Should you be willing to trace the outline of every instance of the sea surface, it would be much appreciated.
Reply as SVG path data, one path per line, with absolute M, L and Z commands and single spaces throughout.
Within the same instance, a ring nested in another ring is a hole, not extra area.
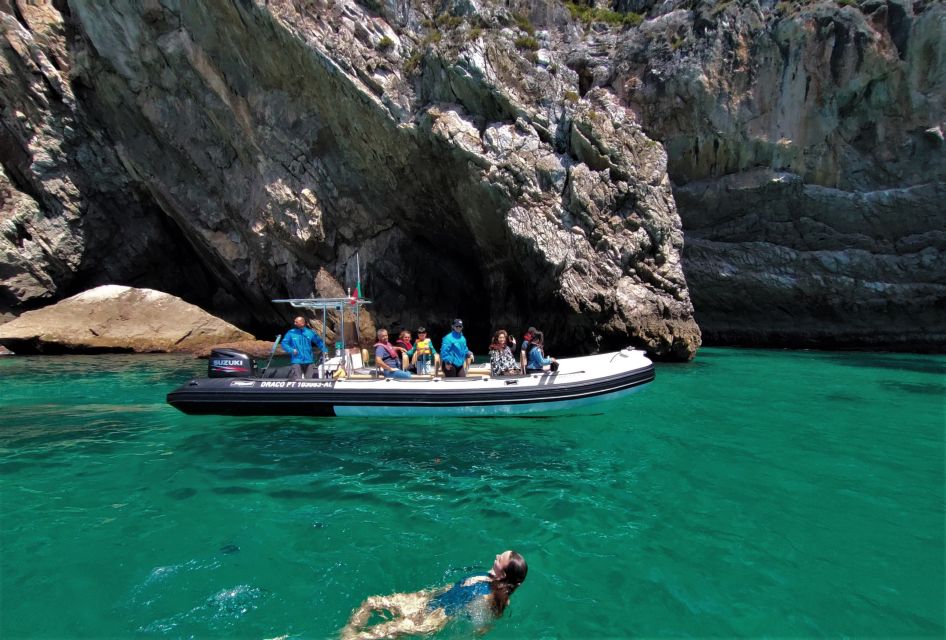
M 634 396 L 602 404 L 594 415 L 499 419 L 288 419 L 185 416 L 165 404 L 165 393 L 205 369 L 205 362 L 174 356 L 6 357 L 0 366 L 0 638 L 333 638 L 366 596 L 438 586 L 489 567 L 495 554 L 512 547 L 526 556 L 530 573 L 488 638 L 764 637 L 944 637 L 944 432 L 946 428 L 946 357 L 705 348 L 691 364 L 658 364 L 656 382 Z M 471 637 L 470 629 L 457 623 L 438 637 Z

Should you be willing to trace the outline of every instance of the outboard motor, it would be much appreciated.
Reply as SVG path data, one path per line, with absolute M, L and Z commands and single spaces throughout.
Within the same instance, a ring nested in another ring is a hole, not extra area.
M 231 349 L 212 349 L 208 362 L 208 378 L 251 377 L 256 375 L 256 369 L 254 361 L 248 354 Z

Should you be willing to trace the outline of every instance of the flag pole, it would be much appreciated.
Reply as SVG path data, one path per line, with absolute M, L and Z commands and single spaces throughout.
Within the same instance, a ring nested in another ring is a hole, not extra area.
M 360 263 L 359 252 L 356 252 L 356 297 L 360 300 L 362 296 L 360 277 Z M 360 317 L 360 308 L 356 304 L 355 313 L 355 332 L 358 343 L 359 349 L 361 345 L 361 340 L 359 323 Z

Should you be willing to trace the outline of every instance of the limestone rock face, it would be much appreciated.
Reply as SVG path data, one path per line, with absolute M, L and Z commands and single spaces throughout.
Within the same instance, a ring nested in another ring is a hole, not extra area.
M 837 3 L 697 3 L 693 10 L 675 10 L 666 4 L 651 6 L 652 16 L 632 36 L 614 43 L 615 61 L 606 80 L 639 115 L 645 131 L 668 147 L 669 170 L 685 233 L 684 264 L 700 327 L 709 340 L 753 344 L 944 349 L 946 339 L 946 218 L 943 204 L 946 182 L 946 4 L 889 0 L 839 7 Z
M 374 303 L 364 327 L 427 325 L 436 337 L 456 315 L 464 318 L 474 351 L 482 351 L 492 330 L 540 326 L 556 355 L 636 344 L 663 358 L 691 359 L 701 341 L 697 318 L 714 339 L 756 342 L 920 346 L 941 343 L 945 299 L 940 197 L 944 173 L 944 6 L 940 3 L 868 0 L 855 7 L 828 3 L 628 1 L 615 6 L 645 14 L 639 26 L 610 26 L 608 16 L 585 24 L 560 3 L 396 0 L 209 0 L 181 3 L 152 0 L 75 1 L 53 4 L 0 0 L 1 191 L 0 303 L 17 313 L 105 281 L 159 287 L 267 334 L 287 325 L 291 310 L 270 304 L 272 298 L 334 295 L 355 285 L 358 254 L 364 292 Z M 922 324 L 908 328 L 895 306 L 910 306 Z
M 214 344 L 251 340 L 253 336 L 171 295 L 150 289 L 137 289 L 116 285 L 104 285 L 76 295 L 39 310 L 26 312 L 14 320 L 0 326 L 0 343 L 20 354 L 73 352 L 80 353 L 118 351 L 137 352 L 195 352 Z
M 429 3 L 382 5 L 284 0 L 234 3 L 223 0 L 177 4 L 132 0 L 107 4 L 75 0 L 59 20 L 67 45 L 58 79 L 73 98 L 53 97 L 60 110 L 95 123 L 105 135 L 102 157 L 117 159 L 115 175 L 159 211 L 199 258 L 201 271 L 232 300 L 242 300 L 259 325 L 285 323 L 288 313 L 269 304 L 271 298 L 325 295 L 324 289 L 355 285 L 354 254 L 358 252 L 377 325 L 424 325 L 446 330 L 450 317 L 464 316 L 470 337 L 485 347 L 492 328 L 541 325 L 561 353 L 637 344 L 662 357 L 691 358 L 700 342 L 679 258 L 682 235 L 666 177 L 666 157 L 608 91 L 569 102 L 561 97 L 577 83 L 563 60 L 555 62 L 553 36 L 540 34 L 542 56 L 515 44 L 525 34 L 504 6 L 457 4 L 443 22 L 432 21 L 438 9 Z M 4 13 L 12 34 L 42 52 L 45 46 L 23 9 Z M 48 268 L 39 269 L 31 290 L 41 296 L 63 281 Z M 27 148 L 15 186 L 42 181 Z M 30 272 L 23 267 L 6 286 L 20 302 Z M 77 246 L 64 253 L 76 262 L 87 248 L 74 230 L 66 237 Z M 140 242 L 164 244 L 168 235 L 143 228 Z M 44 219 L 43 202 L 30 209 L 28 201 L 18 208 Z M 7 58 L 25 68 L 35 56 L 11 54 Z M 81 198 L 69 197 L 79 217 L 84 222 Z M 28 90 L 20 98 L 25 103 L 38 101 Z M 38 124 L 20 137 L 33 141 Z
M 51 3 L 11 2 L 0 0 L 0 221 L 0 311 L 32 309 L 100 284 L 117 281 L 173 289 L 194 298 L 216 290 L 187 242 L 135 176 L 130 175 L 121 158 L 121 147 L 116 145 L 93 113 L 85 107 L 80 94 L 91 87 L 78 82 L 73 74 L 79 53 L 68 48 L 68 22 Z

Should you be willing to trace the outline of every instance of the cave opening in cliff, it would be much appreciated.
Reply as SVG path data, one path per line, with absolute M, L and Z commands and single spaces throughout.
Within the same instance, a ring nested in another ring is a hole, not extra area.
M 468 249 L 461 251 L 445 250 L 443 242 L 414 236 L 385 259 L 365 265 L 363 273 L 364 295 L 374 302 L 370 310 L 377 326 L 388 328 L 394 337 L 403 328 L 415 333 L 419 325 L 427 328 L 438 349 L 442 337 L 448 333 L 453 318 L 463 318 L 464 332 L 471 350 L 481 355 L 485 353 L 491 334 L 492 297 L 487 289 L 477 258 Z

